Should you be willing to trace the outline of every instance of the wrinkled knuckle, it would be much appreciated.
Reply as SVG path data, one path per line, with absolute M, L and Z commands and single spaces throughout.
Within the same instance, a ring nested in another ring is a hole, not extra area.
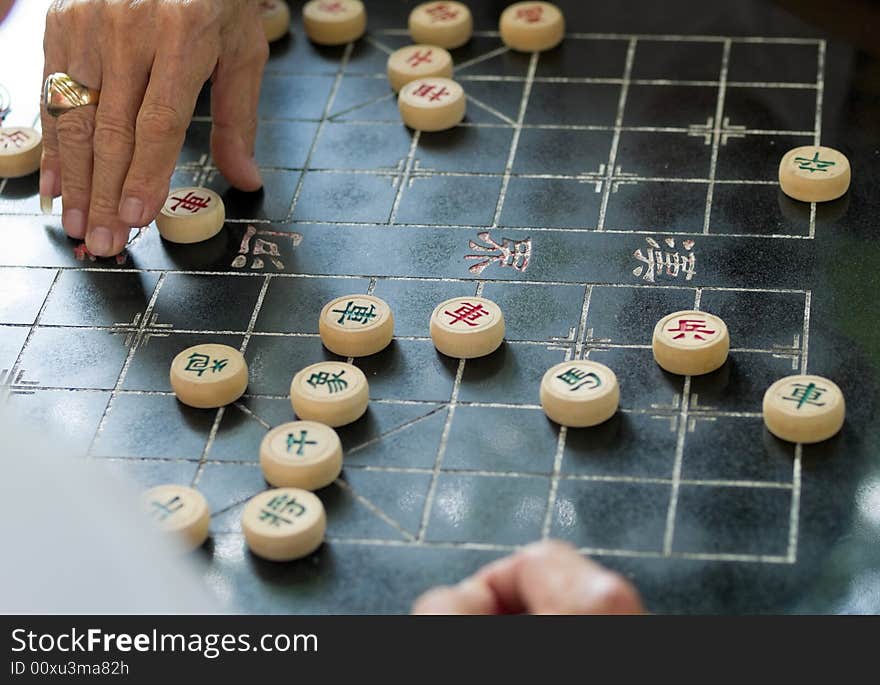
M 131 167 L 125 181 L 123 194 L 135 196 L 153 203 L 164 202 L 167 196 L 168 180 L 163 178 L 155 169 L 145 168 L 141 165 Z
M 207 25 L 212 22 L 215 12 L 211 2 L 197 1 L 196 2 L 176 3 L 165 3 L 160 10 L 162 18 L 167 25 L 173 25 L 195 27 L 202 27 Z
M 89 179 L 80 174 L 72 173 L 64 173 L 64 168 L 62 165 L 62 193 L 65 207 L 71 207 L 88 206 L 90 192 Z
M 169 54 L 180 54 L 192 60 L 192 47 L 194 43 L 199 45 L 201 53 L 206 54 L 215 51 L 220 35 L 220 16 L 224 3 L 219 3 L 212 0 L 191 0 L 187 2 L 167 2 L 159 7 L 155 17 L 155 23 L 160 32 L 163 51 Z
M 95 125 L 93 118 L 80 112 L 70 111 L 57 119 L 57 131 L 59 138 L 63 141 L 65 146 L 78 149 L 85 148 L 91 148 L 93 141 Z
M 96 123 L 94 134 L 94 141 L 95 153 L 97 157 L 114 158 L 124 155 L 128 155 L 134 144 L 134 136 L 132 124 L 123 119 L 115 117 L 100 117 Z
M 92 196 L 90 204 L 90 214 L 93 218 L 106 220 L 111 219 L 115 220 L 118 209 L 118 198 L 112 198 L 104 194 L 97 194 Z
M 187 126 L 186 118 L 176 108 L 165 105 L 155 104 L 150 104 L 144 106 L 139 114 L 137 124 L 137 132 L 147 143 L 162 143 L 168 139 L 180 136 Z

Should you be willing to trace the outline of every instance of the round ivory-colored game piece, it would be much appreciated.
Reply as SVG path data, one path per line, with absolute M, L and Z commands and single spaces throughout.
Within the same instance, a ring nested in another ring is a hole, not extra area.
M 221 197 L 207 188 L 187 187 L 172 190 L 155 222 L 161 236 L 169 242 L 184 244 L 203 242 L 213 237 L 222 229 L 225 222 L 225 208 Z
M 248 367 L 243 355 L 237 350 L 229 346 L 211 343 L 198 345 L 189 348 L 178 354 L 173 361 L 170 370 L 170 380 L 173 391 L 182 403 L 195 408 L 218 408 L 232 403 L 241 397 L 248 385 Z
M 780 379 L 771 385 L 766 392 L 763 399 L 763 414 L 765 425 L 772 434 L 786 441 L 798 443 L 814 443 L 826 440 L 835 435 L 842 428 L 845 418 L 845 400 L 840 388 L 833 382 L 823 377 L 810 375 L 795 375 Z
M 781 188 L 785 194 L 797 200 L 807 202 L 824 202 L 837 199 L 847 192 L 851 178 L 851 169 L 847 157 L 835 149 L 822 146 L 803 146 L 788 151 L 782 158 L 779 168 L 779 180 Z
M 320 314 L 319 323 L 319 333 L 324 346 L 332 352 L 343 357 L 361 357 L 375 354 L 386 348 L 392 342 L 394 330 L 394 319 L 389 305 L 379 298 L 369 295 L 349 295 L 336 298 L 324 306 Z
M 333 429 L 323 424 L 309 421 L 297 421 L 280 425 L 269 432 L 262 441 L 260 449 L 260 462 L 266 481 L 276 487 L 294 487 L 312 491 L 325 487 L 336 480 L 342 470 L 343 454 L 340 438 Z
M 364 4 L 359 0 L 312 0 L 303 6 L 303 26 L 308 37 L 317 44 L 330 46 L 347 44 L 360 38 L 366 30 L 367 16 Z
M 601 364 L 587 360 L 577 360 L 560 363 L 549 369 L 542 378 L 540 389 L 540 401 L 545 414 L 552 420 L 561 425 L 575 428 L 595 426 L 611 418 L 618 409 L 620 392 L 616 376 L 611 369 Z
M 411 45 L 399 49 L 390 55 L 387 64 L 388 79 L 393 90 L 397 92 L 408 83 L 419 78 L 436 77 L 451 78 L 453 71 L 453 59 L 446 49 L 430 45 Z
M 473 32 L 473 21 L 471 13 L 467 6 L 459 2 L 429 2 L 416 6 L 410 14 L 408 22 L 409 31 L 414 41 L 418 43 L 424 43 L 450 49 L 460 47 L 469 41 Z
M 201 493 L 193 488 L 172 484 L 165 484 L 153 488 L 142 495 L 142 504 L 148 516 L 160 526 L 162 530 L 179 538 L 188 550 L 196 549 L 204 544 L 209 534 L 210 512 L 207 502 Z
M 489 355 L 500 347 L 504 339 L 505 327 L 503 314 L 499 306 L 490 300 L 480 297 L 458 297 L 444 301 L 435 308 L 430 318 L 430 333 L 434 344 L 438 351 L 450 357 L 470 359 Z
M 29 175 L 39 170 L 42 150 L 42 137 L 40 132 L 34 129 L 25 127 L 11 127 L 9 128 L 0 128 L 0 178 L 17 178 Z
M 366 377 L 359 368 L 343 362 L 325 361 L 306 367 L 294 376 L 291 386 L 291 401 L 294 411 L 299 419 L 318 422 L 334 428 L 352 423 L 358 419 L 366 412 L 369 402 L 369 387 Z
M 321 500 L 311 492 L 295 488 L 282 488 L 265 491 L 255 496 L 244 507 L 241 520 L 244 537 L 251 551 L 257 556 L 272 561 L 292 561 L 309 555 L 322 544 L 326 529 L 326 514 Z
M 565 29 L 564 16 L 558 7 L 548 2 L 518 2 L 506 8 L 500 18 L 500 32 L 503 42 L 511 49 L 524 52 L 539 52 L 554 48 L 563 40 Z
M 721 367 L 726 361 L 729 350 L 729 334 L 725 323 L 718 317 L 705 312 L 695 311 L 679 311 L 666 316 L 657 323 L 654 330 L 652 343 L 654 358 L 663 369 L 671 373 L 683 375 L 700 375 L 709 373 Z
M 290 25 L 291 17 L 290 10 L 287 4 L 284 0 L 260 0 L 259 8 L 261 15 L 264 31 L 268 42 L 273 42 L 278 40 L 288 34 Z
M 466 109 L 466 99 L 463 87 L 449 78 L 431 77 L 412 81 L 401 88 L 398 100 L 399 109 L 404 123 L 412 129 L 428 132 L 447 130 L 457 125 L 463 120 Z

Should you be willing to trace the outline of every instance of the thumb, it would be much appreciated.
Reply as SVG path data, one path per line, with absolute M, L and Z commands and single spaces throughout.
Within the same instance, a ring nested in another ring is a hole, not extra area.
M 263 70 L 268 54 L 268 48 L 263 37 L 245 59 L 226 60 L 222 57 L 216 69 L 212 87 L 212 112 L 213 124 L 211 136 L 211 149 L 215 164 L 229 183 L 242 191 L 257 191 L 263 186 L 262 178 L 254 156 L 254 150 L 257 127 L 257 109 Z

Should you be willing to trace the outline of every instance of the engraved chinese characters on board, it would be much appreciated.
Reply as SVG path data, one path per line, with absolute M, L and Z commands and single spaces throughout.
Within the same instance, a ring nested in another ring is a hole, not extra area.
M 665 238 L 661 243 L 650 237 L 646 237 L 648 249 L 644 251 L 640 248 L 633 252 L 632 256 L 644 265 L 633 269 L 632 273 L 636 276 L 641 276 L 644 281 L 651 283 L 656 282 L 658 278 L 665 276 L 674 279 L 684 275 L 684 281 L 690 281 L 696 273 L 696 255 L 694 251 L 695 244 L 693 240 L 683 240 L 680 244 L 681 250 L 676 249 L 677 245 L 674 238 Z
M 252 225 L 248 225 L 239 247 L 239 254 L 235 256 L 231 264 L 231 268 L 238 269 L 250 268 L 255 271 L 265 270 L 267 260 L 275 271 L 281 272 L 286 269 L 285 262 L 281 258 L 288 259 L 282 252 L 283 249 L 290 252 L 301 244 L 303 237 L 301 233 L 262 230 L 258 230 Z
M 526 272 L 532 260 L 533 252 L 532 238 L 528 237 L 521 240 L 502 238 L 500 243 L 494 240 L 489 232 L 480 232 L 477 236 L 483 245 L 470 239 L 468 248 L 476 254 L 466 254 L 464 260 L 476 262 L 467 268 L 469 272 L 478 275 L 491 265 L 495 264 L 501 267 L 511 268 L 519 272 Z

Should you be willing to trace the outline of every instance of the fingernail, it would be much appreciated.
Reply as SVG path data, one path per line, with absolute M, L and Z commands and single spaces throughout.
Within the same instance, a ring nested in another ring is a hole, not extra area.
M 113 244 L 113 234 L 108 228 L 99 226 L 91 230 L 87 236 L 87 247 L 92 254 L 98 256 L 111 256 Z
M 63 210 L 62 217 L 62 224 L 68 236 L 75 239 L 82 239 L 85 237 L 86 227 L 85 215 L 83 211 L 78 209 Z
M 121 206 L 120 213 L 120 217 L 122 221 L 133 227 L 140 227 L 142 223 L 142 218 L 144 210 L 144 204 L 140 199 L 133 197 L 129 197 L 124 200 Z
M 56 179 L 55 172 L 48 169 L 41 173 L 39 186 L 40 202 L 41 210 L 43 214 L 51 214 L 53 208 L 54 188 Z
M 54 171 L 46 169 L 42 172 L 40 178 L 39 189 L 42 203 L 43 197 L 53 198 L 55 193 L 55 186 L 56 176 Z

